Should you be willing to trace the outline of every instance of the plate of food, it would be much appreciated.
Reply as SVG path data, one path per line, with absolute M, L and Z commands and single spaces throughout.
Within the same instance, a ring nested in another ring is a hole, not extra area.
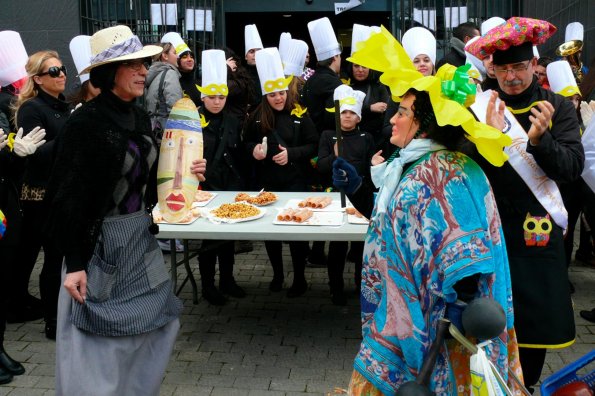
M 347 219 L 348 223 L 355 224 L 363 224 L 367 225 L 369 224 L 369 220 L 353 207 L 352 206 L 348 206 L 345 210 L 347 214 Z
M 243 202 L 237 202 L 233 203 L 227 203 L 223 204 L 218 207 L 213 209 L 208 212 L 208 218 L 214 222 L 235 223 L 249 221 L 258 219 L 264 216 L 266 209 L 257 207 L 254 205 Z
M 293 225 L 328 226 L 339 226 L 343 224 L 343 212 L 316 212 L 312 209 L 308 208 L 287 208 L 283 209 L 280 209 L 272 224 L 281 225 Z
M 217 195 L 217 193 L 208 191 L 198 190 L 195 194 L 192 206 L 195 207 L 203 207 L 209 204 Z
M 290 199 L 285 206 L 285 208 L 306 208 L 310 209 L 315 212 L 321 211 L 330 212 L 343 212 L 345 208 L 342 208 L 339 200 L 334 200 L 329 196 L 319 196 L 317 197 L 307 197 L 303 199 Z
M 197 219 L 201 217 L 200 209 L 193 207 L 180 221 L 175 223 L 171 223 L 165 220 L 160 210 L 158 204 L 153 208 L 152 215 L 154 223 L 159 224 L 190 224 L 197 220 Z
M 274 193 L 266 191 L 261 191 L 256 195 L 252 196 L 247 193 L 243 192 L 238 193 L 235 198 L 235 202 L 246 202 L 258 206 L 264 206 L 272 204 L 278 200 L 278 196 Z

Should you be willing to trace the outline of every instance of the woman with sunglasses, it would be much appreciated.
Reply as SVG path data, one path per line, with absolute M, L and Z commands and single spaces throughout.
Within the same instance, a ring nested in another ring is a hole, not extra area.
M 49 208 L 44 198 L 53 162 L 54 143 L 70 114 L 70 108 L 63 95 L 66 81 L 66 69 L 56 51 L 41 51 L 29 56 L 26 68 L 29 78 L 21 90 L 14 107 L 16 126 L 27 132 L 38 126 L 45 129 L 47 142 L 33 154 L 27 157 L 20 196 L 23 213 L 23 226 L 19 251 L 19 268 L 14 280 L 14 295 L 27 298 L 29 279 L 41 248 L 44 250 L 44 261 L 39 280 L 40 292 L 43 306 L 46 338 L 55 339 L 58 292 L 60 285 L 60 271 L 63 257 L 46 239 L 42 231 L 42 227 L 46 220 Z

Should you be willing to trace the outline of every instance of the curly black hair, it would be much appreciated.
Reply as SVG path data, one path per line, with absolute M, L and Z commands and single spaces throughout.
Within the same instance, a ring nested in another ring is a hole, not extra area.
M 115 85 L 115 78 L 119 65 L 123 62 L 114 62 L 98 66 L 90 70 L 90 80 L 93 85 L 94 86 L 101 89 L 102 92 L 106 92 L 112 90 Z
M 449 125 L 439 126 L 436 119 L 429 95 L 426 91 L 418 91 L 412 88 L 407 91 L 403 97 L 411 95 L 415 97 L 412 107 L 414 118 L 420 125 L 415 137 L 417 137 L 424 133 L 426 138 L 431 139 L 444 146 L 449 150 L 457 150 L 466 133 L 462 127 Z

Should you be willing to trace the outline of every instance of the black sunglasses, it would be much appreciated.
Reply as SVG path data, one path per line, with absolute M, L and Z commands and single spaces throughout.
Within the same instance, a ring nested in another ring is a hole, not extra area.
M 55 66 L 50 67 L 46 72 L 41 73 L 37 74 L 37 76 L 41 76 L 48 75 L 53 78 L 56 78 L 60 76 L 61 72 L 66 76 L 67 72 L 66 66 L 62 65 L 61 67 Z

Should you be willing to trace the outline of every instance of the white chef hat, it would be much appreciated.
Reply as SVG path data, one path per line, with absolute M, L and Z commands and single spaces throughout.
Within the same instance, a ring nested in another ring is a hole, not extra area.
M 5 31 L 0 32 L 0 86 L 7 86 L 26 77 L 27 73 L 25 69 L 25 66 L 28 60 L 28 56 L 20 36 L 18 32 L 5 30 Z
M 291 34 L 287 32 L 283 32 L 285 33 L 281 33 L 278 48 L 280 54 L 283 62 L 284 57 L 283 56 L 286 49 L 285 47 L 289 42 L 292 38 Z
M 346 110 L 350 110 L 357 114 L 361 121 L 361 111 L 364 99 L 366 94 L 358 90 L 353 90 L 349 85 L 342 84 L 335 89 L 333 99 L 335 100 L 339 100 L 341 113 Z
M 571 22 L 573 23 L 569 23 L 566 27 L 565 34 L 565 42 L 574 41 L 572 40 L 577 40 L 582 42 L 584 38 L 584 29 L 583 25 L 579 22 Z
M 505 23 L 507 21 L 500 17 L 495 16 L 488 19 L 481 24 L 481 35 L 483 36 L 489 31 L 495 27 L 496 27 Z
M 179 56 L 186 52 L 190 52 L 191 51 L 187 44 L 186 44 L 178 32 L 168 32 L 161 38 L 161 43 L 171 43 L 174 48 L 177 55 Z
M 279 48 L 279 52 L 284 70 L 284 75 L 289 76 L 289 75 L 300 76 L 303 71 L 305 64 L 305 59 L 308 52 L 308 45 L 302 40 L 291 39 L 283 45 L 283 49 Z
M 547 66 L 546 71 L 551 90 L 554 92 L 566 97 L 570 97 L 577 94 L 582 96 L 578 87 L 570 65 L 566 60 L 561 60 L 559 61 L 552 62 Z
M 540 57 L 540 55 L 538 49 L 536 45 L 534 45 L 533 48 L 533 54 L 535 58 L 539 59 Z
M 244 35 L 245 41 L 245 55 L 252 49 L 260 49 L 264 48 L 257 28 L 255 24 L 245 25 Z
M 486 75 L 486 71 L 482 61 L 470 53 L 465 50 L 466 59 L 466 63 L 471 64 L 471 67 L 468 73 L 469 76 L 480 81 L 484 80 Z M 481 37 L 477 36 L 468 41 L 465 48 L 472 43 Z
M 277 48 L 273 47 L 269 48 L 266 48 L 256 52 L 255 60 L 263 96 L 269 93 L 283 91 L 288 89 L 288 86 L 292 79 L 292 76 L 285 78 L 281 59 Z
M 351 51 L 351 55 L 353 55 L 357 48 L 358 43 L 365 41 L 370 37 L 372 33 L 380 33 L 380 27 L 376 26 L 369 26 L 358 24 L 353 24 L 352 34 Z
M 91 51 L 90 40 L 91 36 L 85 35 L 80 35 L 75 37 L 70 41 L 69 48 L 78 73 L 79 73 L 79 77 L 82 84 L 88 80 L 89 80 L 90 74 L 88 73 L 80 75 L 80 73 L 84 70 L 90 65 L 92 56 Z
M 436 40 L 433 34 L 428 30 L 422 27 L 413 27 L 405 32 L 402 39 L 402 44 L 406 52 L 410 58 L 412 60 L 420 54 L 424 54 L 428 56 L 433 64 L 435 65 L 436 59 Z
M 308 23 L 308 28 L 311 40 L 313 44 L 316 55 L 317 61 L 323 61 L 341 53 L 341 46 L 340 46 L 330 21 L 326 16 Z
M 202 97 L 214 95 L 228 96 L 227 75 L 227 66 L 225 54 L 222 50 L 211 49 L 209 50 L 203 50 L 201 55 L 202 75 L 202 86 L 198 87 Z

